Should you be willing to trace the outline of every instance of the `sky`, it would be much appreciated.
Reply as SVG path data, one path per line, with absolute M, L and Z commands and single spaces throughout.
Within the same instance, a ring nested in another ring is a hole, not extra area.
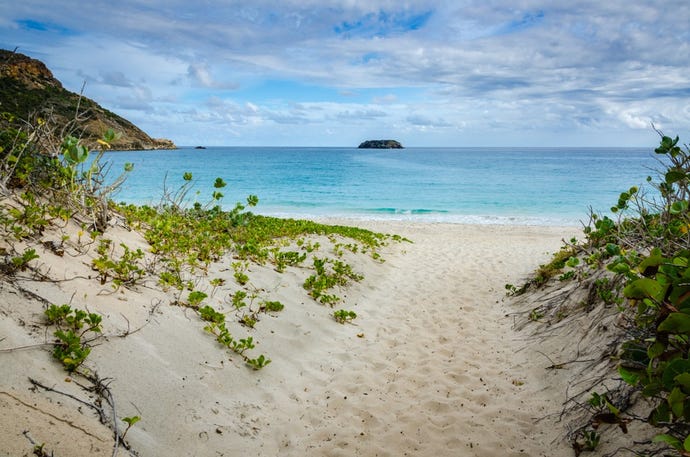
M 172 139 L 177 145 L 282 146 L 355 146 L 367 139 L 395 139 L 408 147 L 511 146 L 656 146 L 659 138 L 653 127 L 690 143 L 690 0 L 251 0 L 109 0 L 24 0 L 0 2 L 0 46 L 43 61 L 68 90 L 79 92 L 83 85 L 85 95 L 138 125 L 152 136 Z

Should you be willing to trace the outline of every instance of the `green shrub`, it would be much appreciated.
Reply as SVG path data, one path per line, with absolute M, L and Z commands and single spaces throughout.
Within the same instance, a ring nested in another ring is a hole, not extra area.
M 85 337 L 88 332 L 99 334 L 102 332 L 101 325 L 102 319 L 100 315 L 77 309 L 72 309 L 68 304 L 60 306 L 52 305 L 44 311 L 48 324 L 58 327 L 53 334 L 57 339 L 54 345 L 53 356 L 60 361 L 68 372 L 73 372 L 81 366 L 90 353 L 91 349 Z
M 607 269 L 624 281 L 622 295 L 627 301 L 627 307 L 621 307 L 622 311 L 633 310 L 633 327 L 630 331 L 631 337 L 622 343 L 618 370 L 622 379 L 637 390 L 652 403 L 651 409 L 644 419 L 651 425 L 659 428 L 660 432 L 653 441 L 667 445 L 679 455 L 688 455 L 690 450 L 690 219 L 688 200 L 690 196 L 690 150 L 678 146 L 679 139 L 662 136 L 660 146 L 654 151 L 666 159 L 667 168 L 662 173 L 658 182 L 647 178 L 657 196 L 648 199 L 640 189 L 633 187 L 622 193 L 612 211 L 620 216 L 617 222 L 607 217 L 593 217 L 593 225 L 585 230 L 590 250 L 594 250 L 587 263 L 594 268 L 605 260 Z M 596 293 L 604 302 L 622 305 L 623 301 L 612 281 L 605 278 L 595 281 Z M 622 426 L 636 416 L 626 418 L 616 409 L 615 422 Z M 591 430 L 587 446 L 593 448 L 599 441 L 599 435 Z M 608 400 L 600 398 L 598 404 L 613 408 Z

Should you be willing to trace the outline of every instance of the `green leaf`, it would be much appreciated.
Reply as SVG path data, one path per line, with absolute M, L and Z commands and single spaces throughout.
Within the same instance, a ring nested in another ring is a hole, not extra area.
M 672 289 L 671 293 L 669 294 L 668 299 L 672 305 L 682 312 L 690 312 L 690 284 L 687 283 L 682 286 L 678 285 Z
M 657 267 L 663 264 L 664 260 L 660 248 L 654 248 L 651 252 L 649 256 L 640 262 L 638 266 L 639 271 L 643 273 L 650 267 Z
M 659 147 L 655 149 L 655 153 L 659 154 L 663 154 L 672 153 L 674 148 L 677 144 L 679 140 L 678 135 L 674 140 L 667 136 L 663 136 Z
M 626 383 L 630 385 L 636 385 L 639 379 L 639 374 L 636 372 L 628 369 L 622 366 L 619 366 L 618 369 L 619 374 Z
M 132 417 L 126 417 L 122 418 L 122 421 L 128 424 L 130 427 L 140 421 L 141 417 L 139 416 L 134 416 Z
M 682 392 L 680 388 L 675 387 L 668 396 L 667 400 L 671 409 L 671 410 L 676 417 L 682 417 L 684 410 L 684 402 L 687 396 Z
M 205 293 L 201 291 L 191 291 L 188 296 L 188 303 L 194 306 L 199 305 L 208 295 Z
M 625 297 L 635 299 L 650 298 L 660 302 L 665 288 L 656 280 L 648 278 L 639 278 L 625 287 L 623 292 Z
M 661 423 L 666 423 L 670 421 L 670 409 L 667 402 L 660 402 L 656 408 L 652 412 L 649 416 L 648 420 L 651 425 L 656 426 Z
M 683 446 L 684 450 L 686 451 L 690 451 L 690 435 L 688 435 L 684 441 Z
M 600 408 L 603 404 L 603 399 L 604 397 L 596 392 L 592 392 L 591 397 L 588 401 L 589 404 L 595 408 Z
M 686 359 L 677 359 L 670 361 L 664 370 L 662 376 L 662 383 L 665 390 L 670 392 L 674 388 L 675 384 L 675 378 L 681 374 L 690 372 L 690 361 Z
M 690 373 L 682 373 L 677 376 L 674 379 L 677 384 L 685 388 L 687 392 L 690 392 Z
M 605 402 L 605 404 L 607 408 L 614 416 L 619 417 L 620 415 L 620 410 L 617 408 L 611 403 L 606 399 Z
M 679 334 L 686 334 L 690 333 L 690 315 L 683 313 L 671 313 L 658 327 L 658 332 L 663 332 Z
M 665 182 L 668 184 L 672 184 L 683 180 L 687 178 L 687 174 L 681 170 L 674 169 L 670 169 L 665 175 Z
M 120 132 L 116 132 L 111 128 L 109 128 L 103 135 L 103 141 L 104 141 L 109 144 L 117 140 L 121 137 L 121 133 Z
M 650 360 L 659 357 L 665 351 L 666 347 L 666 345 L 659 341 L 655 341 L 652 345 L 649 346 L 647 353 Z
M 607 253 L 611 256 L 615 255 L 619 255 L 621 251 L 620 246 L 614 243 L 607 243 L 606 248 L 605 248 Z
M 675 449 L 682 449 L 682 444 L 680 440 L 676 438 L 671 435 L 665 434 L 661 434 L 655 436 L 652 440 L 652 442 L 657 443 L 665 443 L 674 448 Z
M 687 212 L 688 208 L 688 202 L 683 200 L 684 201 L 677 201 L 673 202 L 669 210 L 670 213 L 674 215 L 678 215 Z
M 571 256 L 566 263 L 567 266 L 573 268 L 575 268 L 580 262 L 579 258 Z
M 84 146 L 79 144 L 77 139 L 73 137 L 69 136 L 62 142 L 62 149 L 64 157 L 66 161 L 69 165 L 75 165 L 83 162 L 87 159 L 89 154 L 88 149 Z
M 630 268 L 628 264 L 624 262 L 617 262 L 607 265 L 607 269 L 617 274 L 624 274 L 629 272 Z

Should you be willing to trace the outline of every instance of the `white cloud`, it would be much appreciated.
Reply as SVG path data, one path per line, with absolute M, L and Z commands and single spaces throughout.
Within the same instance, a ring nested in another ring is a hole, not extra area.
M 428 143 L 466 141 L 459 131 L 498 132 L 504 141 L 559 141 L 548 132 L 558 132 L 570 141 L 609 142 L 606 131 L 627 132 L 629 138 L 652 137 L 649 119 L 686 133 L 690 124 L 690 80 L 687 70 L 690 36 L 681 26 L 690 22 L 690 7 L 685 0 L 628 0 L 552 2 L 540 0 L 406 0 L 342 0 L 327 3 L 316 0 L 256 1 L 248 2 L 211 0 L 201 3 L 178 0 L 113 4 L 98 0 L 87 2 L 63 0 L 58 8 L 46 0 L 27 0 L 16 5 L 0 4 L 0 45 L 43 59 L 69 89 L 76 90 L 87 80 L 87 95 L 108 107 L 126 109 L 131 120 L 159 136 L 169 135 L 182 144 L 192 130 L 195 140 L 207 130 L 217 141 L 284 141 L 291 144 L 317 143 L 325 131 L 337 132 L 328 139 L 349 144 L 351 138 L 361 135 L 363 121 L 373 130 L 398 129 Z M 318 90 L 287 93 L 266 91 L 272 80 Z M 232 125 L 226 140 L 216 124 Z M 222 104 L 206 103 L 215 96 Z
M 445 128 L 452 127 L 452 124 L 443 120 L 439 118 L 433 118 L 425 115 L 415 114 L 407 117 L 406 120 L 411 124 L 419 127 L 428 128 Z
M 187 74 L 193 85 L 199 85 L 205 88 L 223 90 L 234 90 L 238 88 L 238 84 L 229 82 L 221 82 L 215 79 L 212 75 L 207 64 L 192 63 L 188 67 Z
M 378 104 L 385 105 L 394 103 L 398 101 L 398 97 L 396 95 L 392 94 L 384 94 L 386 95 L 377 96 L 372 99 L 373 103 Z

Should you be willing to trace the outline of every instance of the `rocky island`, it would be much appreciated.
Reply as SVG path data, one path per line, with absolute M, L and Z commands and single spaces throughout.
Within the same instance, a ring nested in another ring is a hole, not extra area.
M 368 140 L 361 143 L 357 148 L 364 149 L 403 149 L 403 146 L 398 141 L 394 140 Z
M 129 121 L 102 107 L 91 99 L 65 89 L 43 62 L 16 52 L 0 49 L 0 112 L 10 113 L 17 118 L 31 123 L 40 118 L 49 123 L 52 130 L 56 132 L 71 131 L 74 136 L 82 138 L 88 147 L 96 147 L 96 142 L 106 130 L 111 129 L 122 134 L 120 138 L 112 143 L 112 149 L 122 150 L 177 149 L 171 140 L 151 137 Z M 75 119 L 76 112 L 80 115 Z

